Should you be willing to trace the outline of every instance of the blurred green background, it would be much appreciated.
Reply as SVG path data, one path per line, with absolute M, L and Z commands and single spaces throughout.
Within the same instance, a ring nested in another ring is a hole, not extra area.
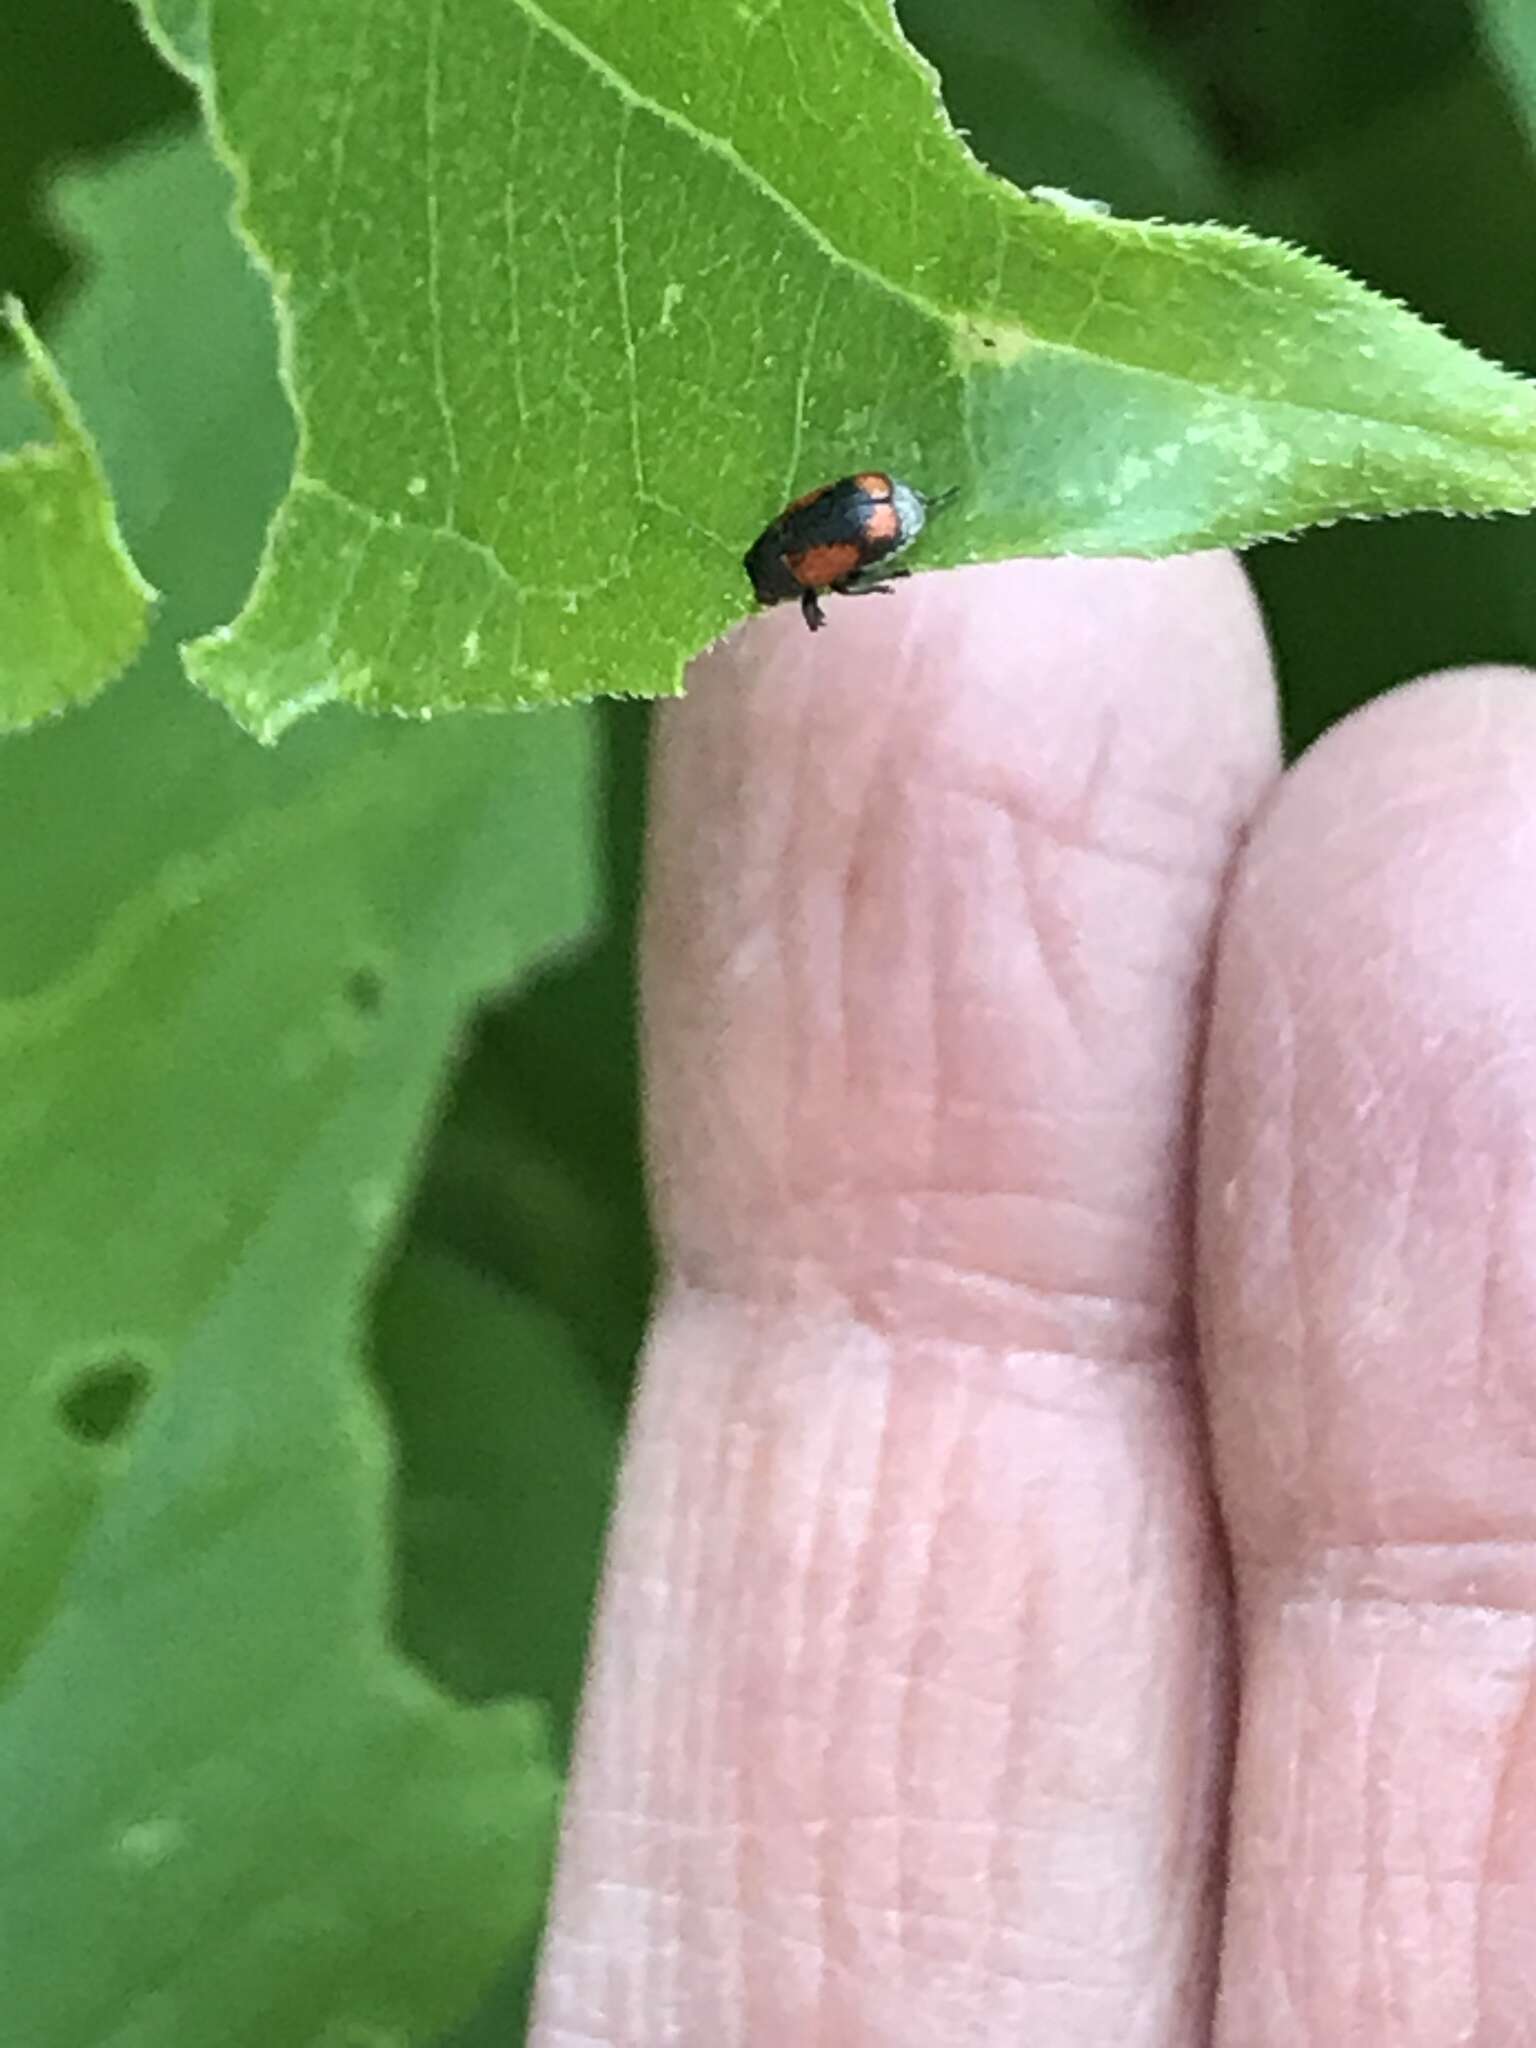
M 568 1742 L 602 1524 L 652 1273 L 640 1168 L 631 962 L 642 834 L 647 711 L 615 704 L 587 713 L 600 732 L 604 792 L 597 826 L 606 905 L 597 935 L 480 1020 L 421 1166 L 415 1206 L 374 1309 L 375 1367 L 401 1441 L 399 1615 L 403 1641 L 451 1690 L 477 1700 L 522 1687 L 550 1697 Z M 982 159 L 1018 183 L 1062 186 L 1131 214 L 1224 219 L 1304 242 L 1514 368 L 1536 369 L 1536 191 L 1530 144 L 1464 0 L 898 0 L 904 27 L 940 70 L 950 111 Z M 1419 670 L 1465 661 L 1536 659 L 1536 535 L 1526 523 L 1416 519 L 1316 533 L 1251 558 L 1279 658 L 1293 749 L 1374 693 Z M 88 284 L 84 260 L 49 215 L 51 177 L 174 132 L 195 118 L 189 93 L 147 49 L 123 0 L 58 0 L 0 14 L 0 277 L 51 334 Z M 223 614 L 249 572 L 260 521 L 250 513 L 238 542 L 212 543 L 204 590 L 185 595 L 186 618 L 207 625 Z M 270 504 L 287 458 L 280 422 L 256 407 L 221 458 Z M 452 2037 L 458 2048 L 506 2048 L 526 1996 L 529 1957 L 517 1954 L 482 2012 Z M 162 633 L 108 715 L 126 719 L 179 683 Z M 530 1362 L 509 1387 L 508 1358 Z M 472 1440 L 453 1418 L 479 1417 Z

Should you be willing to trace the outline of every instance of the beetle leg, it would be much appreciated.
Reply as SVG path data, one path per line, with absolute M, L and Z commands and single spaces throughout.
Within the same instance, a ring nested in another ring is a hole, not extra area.
M 823 627 L 826 622 L 816 591 L 804 590 L 800 597 L 800 606 L 808 629 L 814 633 Z
M 897 566 L 886 570 L 858 571 L 836 586 L 839 593 L 844 595 L 891 594 L 891 586 L 896 580 L 909 577 L 912 573 L 909 568 Z

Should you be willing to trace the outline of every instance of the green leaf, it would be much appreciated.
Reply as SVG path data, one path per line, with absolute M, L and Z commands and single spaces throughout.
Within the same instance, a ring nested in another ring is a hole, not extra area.
M 615 0 L 387 0 L 375 7 L 251 0 L 212 12 L 219 131 L 242 176 L 244 222 L 278 289 L 303 450 L 256 589 L 237 621 L 187 651 L 192 675 L 265 735 L 328 699 L 409 712 L 675 690 L 682 660 L 747 608 L 740 554 L 793 490 L 872 462 L 962 496 L 924 542 L 929 563 L 1033 552 L 1158 553 L 1241 541 L 1346 514 L 1529 507 L 1536 493 L 1536 398 L 1529 389 L 1313 259 L 1223 228 L 1162 228 L 1028 199 L 986 175 L 960 146 L 881 0 L 787 0 L 754 16 L 682 0 L 664 15 Z
M 8 327 L 22 346 L 32 390 L 52 429 L 51 441 L 28 443 L 12 454 L 0 454 L 0 730 L 14 730 L 86 700 L 121 673 L 141 645 L 155 593 L 138 573 L 119 532 L 107 480 L 88 430 L 60 375 L 14 299 L 0 300 L 0 327 Z
M 619 1415 L 595 1393 L 595 1373 L 567 1325 L 531 1299 L 486 1278 L 458 1258 L 414 1242 L 380 1291 L 375 1308 L 375 1370 L 402 1447 L 401 1631 L 410 1652 L 460 1697 L 483 1698 L 520 1691 L 549 1701 L 557 1755 L 568 1754 L 618 1447 Z M 507 2048 L 521 2040 L 534 1972 L 536 1942 L 530 1927 L 512 1949 L 485 2002 L 455 2043 L 457 2048 Z M 586 1266 L 580 1241 L 565 1246 L 565 1262 L 582 1267 L 594 1287 L 605 1283 L 602 1268 Z
M 569 1750 L 618 1446 L 619 1419 L 598 1394 L 593 1372 L 568 1324 L 529 1297 L 515 1293 L 449 1253 L 413 1241 L 378 1292 L 374 1323 L 374 1371 L 402 1449 L 401 1632 L 406 1649 L 458 1697 L 484 1701 L 521 1692 L 549 1703 L 555 1742 L 562 1759 Z
M 357 1328 L 371 1272 L 397 1230 L 418 1157 L 473 1004 L 584 927 L 592 905 L 589 720 L 580 717 L 423 727 L 319 718 L 278 752 L 259 750 L 177 677 L 173 637 L 207 624 L 246 579 L 285 466 L 287 417 L 276 382 L 269 299 L 227 231 L 228 187 L 200 144 L 187 144 L 67 186 L 64 217 L 99 255 L 94 280 L 59 336 L 59 357 L 124 475 L 124 517 L 135 546 L 171 594 L 130 685 L 0 751 L 0 1226 L 8 1283 L 0 1295 L 0 1832 L 0 1928 L 6 2034 L 37 2048 L 156 2048 L 191 2040 L 264 2048 L 429 2040 L 533 1922 L 547 1852 L 553 1778 L 539 1717 L 527 1703 L 473 1710 L 453 1704 L 415 1671 L 394 1640 L 395 1529 L 390 1457 L 360 1361 Z
M 419 1229 L 525 1297 L 543 1305 L 577 1337 L 614 1415 L 624 1410 L 654 1278 L 642 1176 L 634 1045 L 633 924 L 626 919 L 595 945 L 558 963 L 482 1024 L 474 1047 L 459 1074 L 424 1173 Z
M 1536 142 L 1536 11 L 1529 0 L 1480 0 L 1479 13 L 1485 39 L 1506 79 L 1512 99 L 1530 138 Z
M 138 0 L 146 29 L 155 45 L 172 65 L 195 83 L 202 83 L 206 77 L 209 57 L 208 36 L 208 0 Z
M 382 1432 L 357 1376 L 355 1302 L 374 1244 L 361 1204 L 338 1199 L 370 1138 L 339 1116 L 301 1162 L 200 1320 L 72 1563 L 52 1622 L 0 1699 L 0 1899 L 7 2035 L 28 2048 L 162 2048 L 201 2041 L 250 2048 L 424 2041 L 458 2012 L 514 1930 L 532 1926 L 544 1886 L 556 1786 L 538 1711 L 527 1703 L 453 1709 L 389 1648 L 383 1526 L 390 1469 Z
M 1487 350 L 1520 361 L 1536 361 L 1536 266 L 1487 261 L 1487 246 L 1516 250 L 1536 245 L 1536 190 L 1523 137 L 1501 103 L 1497 82 L 1473 56 L 1427 87 L 1328 137 L 1247 187 L 1244 208 L 1268 231 L 1322 241 Z M 1261 551 L 1251 564 L 1274 640 L 1291 741 L 1302 745 L 1369 696 L 1416 674 L 1470 661 L 1536 661 L 1536 527 L 1529 521 L 1402 520 L 1303 536 L 1297 545 Z

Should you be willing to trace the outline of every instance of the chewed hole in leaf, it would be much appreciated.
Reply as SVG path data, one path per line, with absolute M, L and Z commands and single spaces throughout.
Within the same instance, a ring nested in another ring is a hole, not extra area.
M 357 1016 L 371 1018 L 379 1014 L 383 1006 L 386 990 L 385 978 L 377 969 L 369 966 L 362 966 L 354 969 L 347 975 L 343 985 L 344 998 L 350 1010 Z
M 143 1361 L 120 1354 L 78 1370 L 59 1397 L 59 1414 L 65 1426 L 79 1442 L 95 1447 L 121 1442 L 137 1421 L 152 1386 L 152 1375 Z

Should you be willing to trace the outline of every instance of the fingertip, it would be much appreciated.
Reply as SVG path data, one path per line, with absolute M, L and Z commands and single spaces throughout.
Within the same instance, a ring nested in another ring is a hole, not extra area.
M 1536 1419 L 1536 1383 L 1525 1368 L 1524 1318 L 1536 1310 L 1536 1284 L 1511 1248 L 1536 1219 L 1536 723 L 1536 678 L 1516 669 L 1446 671 L 1380 698 L 1328 733 L 1290 773 L 1255 824 L 1232 889 L 1221 939 L 1204 1102 L 1200 1236 L 1206 1360 L 1214 1428 L 1239 1555 L 1297 1570 L 1335 1548 L 1479 1536 L 1524 1516 L 1536 1439 L 1509 1427 L 1515 1413 Z
M 664 713 L 655 775 L 645 956 L 653 1169 L 663 1238 L 685 1262 L 746 1243 L 796 1244 L 833 1195 L 867 1217 L 919 1187 L 989 1199 L 1042 1183 L 1064 1239 L 1094 1234 L 1082 1212 L 1134 1211 L 1103 1256 L 1064 1255 L 1056 1285 L 1107 1294 L 1182 1287 L 1183 1251 L 1171 1245 L 1190 1060 L 1213 907 L 1237 836 L 1277 766 L 1276 711 L 1264 631 L 1245 579 L 1230 557 L 1163 561 L 1021 561 L 917 577 L 888 599 L 829 601 L 829 628 L 813 638 L 789 608 L 754 621 L 694 666 L 689 699 Z M 950 1244 L 956 1258 L 1017 1264 L 1007 1247 Z M 1106 1127 L 1125 1134 L 1122 1152 L 1088 1135 Z

